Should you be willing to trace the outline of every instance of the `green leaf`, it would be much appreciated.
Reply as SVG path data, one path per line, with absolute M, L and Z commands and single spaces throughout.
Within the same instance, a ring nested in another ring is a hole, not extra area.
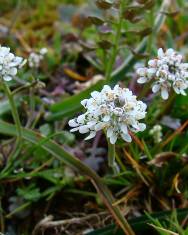
M 56 137 L 59 143 L 64 144 L 70 145 L 74 143 L 75 139 L 75 135 L 72 133 L 68 131 L 63 131 Z
M 28 187 L 24 188 L 18 188 L 17 191 L 18 195 L 23 197 L 25 200 L 32 201 L 37 201 L 40 197 L 41 196 L 39 188 L 35 188 L 35 185 L 33 184 Z
M 1 116 L 11 111 L 11 108 L 8 100 L 7 99 L 0 102 L 0 116 Z M 16 106 L 18 107 L 20 104 L 21 100 L 20 98 L 22 97 L 18 96 L 15 96 L 14 98 Z
M 46 136 L 47 136 L 52 133 L 52 129 L 50 125 L 48 124 L 43 124 L 45 125 L 41 125 L 39 128 L 39 129 L 41 133 L 42 134 Z

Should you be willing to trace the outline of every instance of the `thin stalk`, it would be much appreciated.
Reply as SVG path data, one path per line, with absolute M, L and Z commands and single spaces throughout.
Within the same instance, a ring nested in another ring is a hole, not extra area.
M 174 91 L 173 93 L 171 92 L 169 96 L 170 96 L 168 100 L 166 101 L 167 100 L 163 100 L 163 104 L 161 109 L 157 116 L 156 115 L 155 120 L 159 119 L 167 112 L 168 112 L 172 105 L 175 99 L 176 95 L 176 94 Z
M 2 81 L 1 85 L 2 84 L 4 91 L 9 101 L 9 102 L 11 109 L 12 114 L 16 128 L 17 131 L 16 142 L 9 156 L 9 160 L 6 166 L 2 171 L 2 173 L 9 174 L 7 173 L 12 170 L 11 169 L 12 164 L 17 156 L 18 156 L 20 152 L 22 147 L 22 143 L 21 141 L 22 137 L 22 133 L 21 124 L 19 116 L 16 105 L 14 101 L 14 96 L 10 90 L 7 84 L 1 80 Z
M 121 0 L 120 5 L 119 21 L 118 21 L 113 44 L 112 53 L 109 60 L 109 63 L 107 63 L 105 75 L 106 81 L 109 82 L 111 78 L 111 74 L 113 69 L 113 66 L 115 62 L 118 51 L 120 38 L 121 38 L 121 32 L 123 21 L 123 14 L 125 2 L 125 0 Z
M 5 83 L 7 82 L 2 82 L 2 85 L 6 95 L 9 101 L 10 107 L 11 105 L 11 110 L 12 114 L 16 127 L 18 135 L 17 136 L 18 141 L 20 141 L 22 136 L 21 124 L 17 109 L 15 104 L 13 96 L 7 84 Z
M 32 202 L 27 202 L 22 205 L 18 207 L 7 215 L 4 217 L 9 218 L 16 213 L 17 213 L 23 210 L 32 204 L 30 203 Z
M 116 156 L 115 149 L 115 145 L 110 143 L 110 142 L 107 138 L 108 144 L 108 164 L 111 169 L 112 169 L 114 174 L 117 174 L 118 173 L 118 169 L 117 164 L 115 160 L 115 154 Z
M 37 85 L 38 81 L 34 81 L 33 83 L 27 83 L 24 85 L 18 88 L 12 92 L 12 94 L 13 96 L 17 94 L 30 88 L 31 87 L 35 87 L 33 86 Z

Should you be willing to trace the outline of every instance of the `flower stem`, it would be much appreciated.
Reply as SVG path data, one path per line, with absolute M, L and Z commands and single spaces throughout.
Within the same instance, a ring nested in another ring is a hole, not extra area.
M 5 93 L 9 101 L 9 102 L 11 109 L 12 114 L 15 124 L 17 132 L 17 137 L 16 142 L 9 156 L 9 160 L 6 166 L 2 171 L 2 174 L 6 174 L 5 175 L 12 170 L 12 166 L 14 161 L 19 154 L 21 150 L 22 146 L 21 137 L 22 139 L 22 133 L 21 124 L 19 116 L 16 105 L 15 104 L 14 99 L 14 95 L 11 91 L 6 83 L 1 80 L 1 83 L 3 87 Z
M 171 92 L 169 96 L 169 98 L 166 102 L 166 100 L 162 100 L 162 108 L 161 108 L 159 113 L 155 116 L 155 120 L 160 120 L 163 116 L 164 115 L 167 113 L 173 104 L 174 101 L 176 97 L 176 93 L 175 92 Z
M 118 167 L 116 162 L 115 159 L 115 154 L 116 156 L 115 151 L 115 145 L 110 143 L 110 142 L 107 138 L 108 144 L 108 164 L 109 166 L 112 170 L 114 174 L 116 174 L 120 171 L 118 171 Z
M 121 35 L 121 31 L 123 22 L 123 14 L 125 2 L 125 0 L 121 0 L 120 5 L 119 21 L 117 23 L 117 27 L 116 29 L 115 36 L 113 44 L 112 52 L 108 63 L 107 63 L 105 75 L 106 81 L 109 82 L 111 78 L 111 74 L 113 69 L 113 66 L 115 62 L 118 51 L 119 43 Z
M 2 82 L 3 88 L 7 97 L 9 101 L 10 107 L 11 105 L 11 110 L 12 114 L 16 127 L 18 135 L 17 134 L 18 141 L 20 141 L 22 136 L 21 125 L 20 119 L 18 113 L 14 100 L 13 96 L 8 86 L 5 82 Z

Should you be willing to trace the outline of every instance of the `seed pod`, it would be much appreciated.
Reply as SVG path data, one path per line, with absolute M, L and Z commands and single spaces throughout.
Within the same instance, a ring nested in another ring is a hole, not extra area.
M 107 0 L 97 0 L 96 3 L 97 7 L 103 10 L 106 10 L 112 7 L 113 3 L 113 1 Z
M 110 49 L 111 48 L 113 44 L 110 42 L 106 40 L 101 40 L 103 41 L 98 42 L 98 44 L 101 48 L 106 49 Z
M 98 17 L 94 16 L 89 16 L 88 19 L 92 24 L 99 26 L 104 24 L 104 20 Z
M 148 27 L 138 32 L 138 34 L 142 37 L 144 37 L 152 33 L 152 28 L 150 27 Z
M 142 18 L 138 15 L 142 14 L 143 10 L 144 9 L 140 6 L 131 6 L 127 7 L 124 13 L 124 17 L 127 21 L 128 20 L 133 23 L 138 21 Z
M 136 0 L 137 2 L 141 4 L 145 4 L 148 0 Z
M 143 9 L 149 10 L 150 9 L 155 5 L 155 0 L 150 0 L 148 1 L 144 4 Z

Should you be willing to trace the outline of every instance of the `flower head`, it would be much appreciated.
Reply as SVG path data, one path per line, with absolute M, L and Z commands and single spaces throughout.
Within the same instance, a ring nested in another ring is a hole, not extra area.
M 29 67 L 32 68 L 37 68 L 39 67 L 41 62 L 44 58 L 44 55 L 48 52 L 47 48 L 41 48 L 39 52 L 38 53 L 34 52 L 31 52 L 28 59 Z
M 153 127 L 149 132 L 150 135 L 153 136 L 154 142 L 156 143 L 160 143 L 162 141 L 162 137 L 163 133 L 162 135 L 162 129 L 161 125 L 157 125 L 153 126 Z
M 13 79 L 13 78 L 17 73 L 18 68 L 22 67 L 25 63 L 27 61 L 22 59 L 24 58 L 16 56 L 12 53 L 10 52 L 10 48 L 6 47 L 4 47 L 0 46 L 0 75 L 5 81 L 9 81 Z
M 152 86 L 152 91 L 155 93 L 159 91 L 161 92 L 161 94 L 162 98 L 166 100 L 169 96 L 169 92 L 171 88 L 178 94 L 186 95 L 185 91 L 188 87 L 188 63 L 183 63 L 183 58 L 181 54 L 179 54 L 171 48 L 164 52 L 162 48 L 158 49 L 158 54 L 157 58 L 153 59 L 148 62 L 148 67 L 139 68 L 137 69 L 137 73 L 139 76 L 138 83 L 146 83 L 150 81 L 153 81 Z
M 105 85 L 101 91 L 102 92 L 95 91 L 91 93 L 91 98 L 83 100 L 81 103 L 87 111 L 76 118 L 69 121 L 69 126 L 73 127 L 72 132 L 77 131 L 83 134 L 89 132 L 89 136 L 85 139 L 90 139 L 94 137 L 97 131 L 101 130 L 105 131 L 107 136 L 110 140 L 111 144 L 115 143 L 119 137 L 123 139 L 128 142 L 132 141 L 129 131 L 136 132 L 143 131 L 146 126 L 144 123 L 139 123 L 139 120 L 144 118 L 146 114 L 146 110 L 147 106 L 141 101 L 137 101 L 136 97 L 132 93 L 129 89 L 119 87 L 117 84 L 112 90 L 109 85 Z

